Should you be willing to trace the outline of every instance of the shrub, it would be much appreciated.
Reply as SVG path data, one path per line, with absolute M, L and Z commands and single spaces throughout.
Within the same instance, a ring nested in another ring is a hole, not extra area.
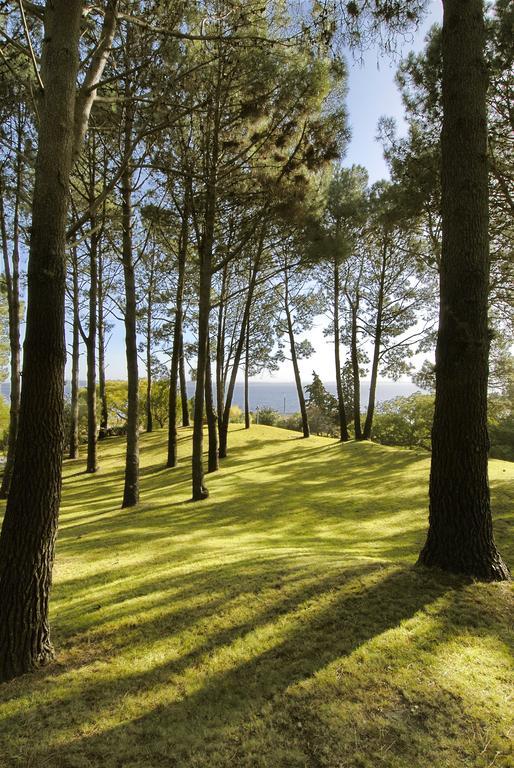
M 264 425 L 271 426 L 275 426 L 280 418 L 279 413 L 270 407 L 266 407 L 259 410 L 256 416 L 257 423 Z

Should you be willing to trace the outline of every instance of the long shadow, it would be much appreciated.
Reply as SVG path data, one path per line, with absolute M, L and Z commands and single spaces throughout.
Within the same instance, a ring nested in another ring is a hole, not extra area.
M 310 589 L 296 595 L 293 603 L 280 607 L 279 612 L 287 610 L 290 623 L 281 637 L 267 649 L 249 658 L 241 654 L 233 657 L 229 669 L 211 672 L 205 652 L 218 653 L 239 638 L 244 640 L 269 621 L 278 622 L 277 613 L 262 615 L 256 620 L 217 634 L 204 646 L 180 659 L 158 666 L 143 674 L 128 675 L 116 688 L 116 696 L 141 695 L 161 686 L 169 686 L 169 698 L 176 700 L 152 708 L 139 717 L 81 739 L 51 753 L 62 760 L 75 753 L 110 754 L 121 745 L 131 744 L 133 750 L 145 749 L 166 730 L 169 734 L 170 749 L 180 765 L 185 764 L 190 750 L 199 747 L 198 733 L 208 734 L 211 746 L 223 741 L 231 730 L 260 715 L 263 706 L 270 702 L 276 707 L 283 707 L 283 697 L 288 688 L 298 682 L 307 680 L 336 660 L 343 660 L 368 641 L 405 621 L 456 585 L 456 580 L 434 580 L 408 569 L 387 575 L 354 593 L 344 594 L 345 578 L 324 583 L 322 578 L 315 593 Z M 203 684 L 199 690 L 175 696 L 176 676 L 194 666 Z M 76 693 L 95 703 L 98 717 L 109 702 L 102 695 L 101 684 Z M 360 575 L 364 577 L 370 570 L 364 566 Z

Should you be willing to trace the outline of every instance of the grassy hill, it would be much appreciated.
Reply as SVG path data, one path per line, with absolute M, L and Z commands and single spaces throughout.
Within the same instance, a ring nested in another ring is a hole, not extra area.
M 84 462 L 66 462 L 63 505 L 52 604 L 53 635 L 59 656 L 51 667 L 0 687 L 0 766 L 42 768 L 229 768 L 416 768 L 432 764 L 436 768 L 506 768 L 510 763 L 508 731 L 512 725 L 508 702 L 513 683 L 509 653 L 509 584 L 485 585 L 412 569 L 426 529 L 428 460 L 425 454 L 314 437 L 307 441 L 281 429 L 254 426 L 248 433 L 237 426 L 231 433 L 230 454 L 219 473 L 208 478 L 212 497 L 201 503 L 189 503 L 189 430 L 181 430 L 182 467 L 164 470 L 164 431 L 142 437 L 142 503 L 136 510 L 120 511 L 124 446 L 122 440 L 108 440 L 100 449 L 101 470 L 96 477 L 83 474 Z M 508 512 L 513 510 L 514 463 L 491 461 L 496 537 L 508 562 L 514 563 L 514 551 L 507 539 Z

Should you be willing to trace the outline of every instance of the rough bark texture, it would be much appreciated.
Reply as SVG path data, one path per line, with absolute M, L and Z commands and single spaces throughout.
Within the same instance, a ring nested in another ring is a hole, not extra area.
M 427 539 L 419 558 L 419 563 L 486 580 L 508 579 L 508 570 L 494 545 L 488 482 L 487 386 L 489 341 L 487 319 L 489 261 L 488 248 L 488 191 L 486 99 L 487 75 L 484 60 L 484 10 L 482 0 L 445 0 L 443 30 L 442 225 L 443 234 L 440 291 L 440 320 L 436 354 L 436 398 L 432 440 L 429 529 Z
M 128 162 L 123 171 L 121 179 L 122 201 L 122 220 L 123 230 L 122 255 L 125 293 L 125 311 L 124 315 L 128 397 L 127 420 L 127 439 L 124 488 L 122 508 L 134 506 L 139 502 L 139 386 L 136 319 L 137 315 L 136 293 L 132 235 L 132 172 Z M 133 106 L 130 101 L 125 113 L 125 143 L 124 147 L 126 156 L 132 144 Z M 125 92 L 128 99 L 132 95 L 128 85 Z
M 346 415 L 342 382 L 341 378 L 342 374 L 340 356 L 340 319 L 339 315 L 340 293 L 339 259 L 337 254 L 334 259 L 334 305 L 333 309 L 334 317 L 334 345 L 335 361 L 336 383 L 337 396 L 340 440 L 344 442 L 349 440 L 349 436 Z
M 72 296 L 73 306 L 72 347 L 71 395 L 70 416 L 69 451 L 69 459 L 77 459 L 79 455 L 79 355 L 80 351 L 79 310 L 79 296 L 78 273 L 77 255 L 74 248 L 72 259 L 72 286 L 73 292 Z
M 39 102 L 40 123 L 34 187 L 28 280 L 27 314 L 20 416 L 13 474 L 0 540 L 0 682 L 35 668 L 49 661 L 53 655 L 48 622 L 48 606 L 61 488 L 61 466 L 63 446 L 63 395 L 65 355 L 64 326 L 65 266 L 65 239 L 73 145 L 73 133 L 80 22 L 83 3 L 78 0 L 55 0 L 46 3 L 44 39 L 41 70 L 45 91 Z

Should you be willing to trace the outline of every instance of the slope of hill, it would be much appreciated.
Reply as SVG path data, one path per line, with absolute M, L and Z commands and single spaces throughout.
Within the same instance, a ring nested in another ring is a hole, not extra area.
M 249 432 L 237 427 L 231 433 L 230 455 L 220 472 L 207 478 L 212 497 L 202 503 L 189 503 L 189 430 L 181 430 L 182 465 L 174 470 L 164 469 L 165 432 L 142 436 L 142 503 L 136 510 L 120 511 L 124 446 L 117 438 L 100 445 L 101 470 L 97 476 L 85 475 L 82 461 L 66 462 L 63 504 L 52 605 L 52 620 L 57 659 L 50 667 L 0 687 L 0 767 L 63 768 L 222 768 L 411 768 L 431 764 L 439 768 L 508 766 L 511 672 L 509 652 L 509 584 L 484 585 L 412 568 L 426 529 L 427 454 L 314 437 L 307 441 L 280 429 L 254 426 Z M 514 464 L 492 461 L 491 474 L 497 539 L 508 562 L 514 561 L 507 539 L 508 512 L 513 509 Z

